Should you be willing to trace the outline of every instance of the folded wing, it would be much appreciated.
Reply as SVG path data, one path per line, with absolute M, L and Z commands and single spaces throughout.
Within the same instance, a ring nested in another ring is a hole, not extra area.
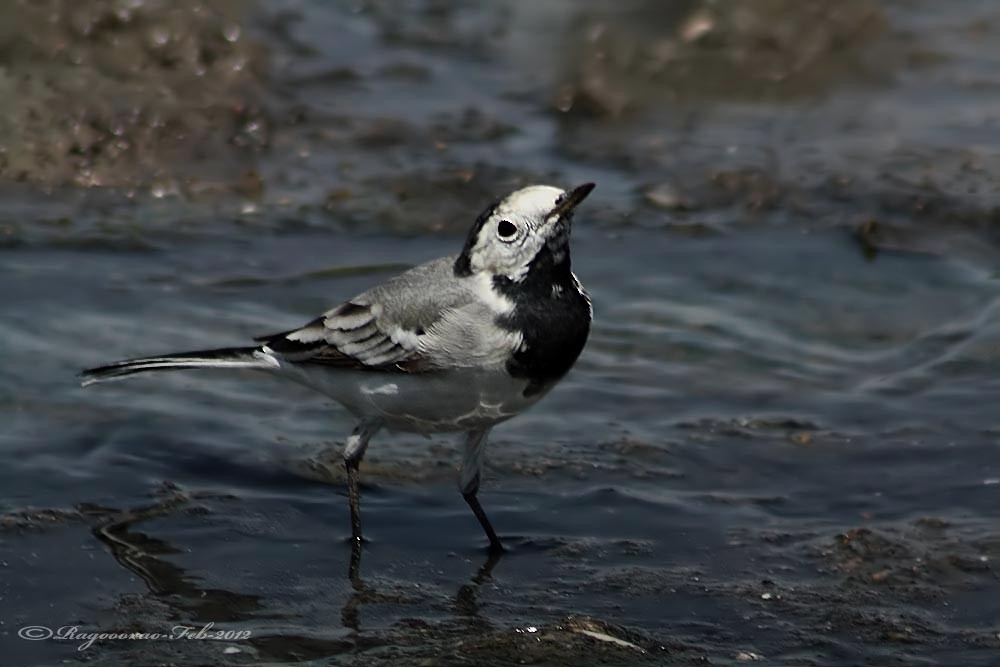
M 264 343 L 272 351 L 292 361 L 314 363 L 356 369 L 414 371 L 420 366 L 420 338 L 422 330 L 409 330 L 400 326 L 388 327 L 378 321 L 380 307 L 376 304 L 365 304 L 352 302 L 345 303 L 298 329 L 256 339 Z
M 464 283 L 456 279 L 452 270 L 453 258 L 443 258 L 414 268 L 342 304 L 298 329 L 258 338 L 273 352 L 292 361 L 366 370 L 413 372 L 448 367 L 448 359 L 441 356 L 442 346 L 437 337 L 446 333 L 456 311 L 463 311 L 475 302 L 475 297 Z

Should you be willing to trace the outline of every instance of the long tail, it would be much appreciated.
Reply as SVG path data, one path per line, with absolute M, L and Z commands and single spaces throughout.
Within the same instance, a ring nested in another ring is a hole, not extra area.
M 209 368 L 248 368 L 265 369 L 278 367 L 278 361 L 258 347 L 242 347 L 238 348 L 227 348 L 172 354 L 156 357 L 142 358 L 120 361 L 107 365 L 86 370 L 80 373 L 82 387 L 95 383 L 120 379 L 135 374 L 150 371 L 158 371 Z

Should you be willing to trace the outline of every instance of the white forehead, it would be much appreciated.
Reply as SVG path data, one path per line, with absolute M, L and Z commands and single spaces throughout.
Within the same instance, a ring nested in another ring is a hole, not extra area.
M 565 195 L 565 191 L 555 187 L 543 185 L 534 185 L 515 191 L 502 200 L 496 210 L 494 215 L 500 217 L 517 217 L 534 219 L 541 218 L 553 210 L 559 198 Z

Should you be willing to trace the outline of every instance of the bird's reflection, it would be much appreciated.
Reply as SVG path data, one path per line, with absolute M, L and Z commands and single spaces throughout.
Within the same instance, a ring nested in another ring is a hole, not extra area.
M 80 506 L 81 512 L 96 521 L 91 533 L 105 545 L 118 564 L 138 576 L 153 595 L 169 599 L 170 603 L 191 615 L 192 620 L 220 622 L 262 618 L 263 605 L 260 596 L 202 587 L 198 579 L 177 565 L 163 558 L 181 551 L 166 542 L 136 530 L 136 524 L 165 516 L 182 509 L 194 499 L 210 496 L 173 491 L 155 503 L 136 508 L 122 510 L 93 506 Z M 398 596 L 380 590 L 362 577 L 362 559 L 365 543 L 351 539 L 347 575 L 350 591 L 341 610 L 342 626 L 356 635 L 362 633 L 361 612 L 364 605 L 398 601 Z M 455 595 L 451 607 L 456 616 L 475 618 L 479 613 L 478 595 L 482 585 L 492 580 L 492 572 L 504 554 L 489 552 L 469 581 L 460 586 Z
M 364 545 L 362 541 L 352 540 L 348 576 L 353 592 L 349 596 L 342 609 L 341 617 L 343 626 L 356 633 L 361 633 L 360 610 L 362 605 L 380 601 L 382 597 L 376 589 L 361 577 L 361 564 Z M 484 561 L 470 580 L 459 588 L 454 598 L 453 609 L 456 615 L 467 617 L 477 617 L 479 612 L 477 597 L 480 587 L 491 580 L 493 571 L 505 553 L 488 550 Z
M 360 609 L 361 605 L 372 600 L 374 596 L 374 591 L 367 587 L 360 574 L 363 543 L 359 540 L 351 538 L 351 551 L 348 572 L 348 577 L 353 591 L 348 597 L 341 611 L 341 621 L 343 626 L 355 632 L 360 632 Z
M 178 549 L 161 540 L 134 530 L 134 526 L 140 522 L 165 516 L 190 502 L 191 496 L 176 491 L 154 504 L 131 509 L 117 510 L 94 506 L 81 506 L 81 512 L 99 521 L 91 531 L 97 539 L 106 545 L 117 562 L 143 580 L 150 592 L 157 596 L 169 596 L 172 602 L 192 615 L 192 620 L 210 622 L 237 621 L 253 617 L 255 612 L 261 609 L 261 597 L 199 586 L 198 580 L 176 565 L 159 557 L 179 553 Z
M 481 585 L 491 580 L 493 571 L 505 552 L 498 552 L 490 550 L 484 562 L 470 581 L 459 588 L 455 598 L 455 607 L 457 614 L 473 617 L 478 615 L 479 607 L 477 596 Z

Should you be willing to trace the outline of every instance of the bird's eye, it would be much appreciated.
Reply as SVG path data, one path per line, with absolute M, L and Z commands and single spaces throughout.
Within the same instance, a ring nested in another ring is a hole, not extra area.
M 501 238 L 508 239 L 516 233 L 517 229 L 514 224 L 507 220 L 501 220 L 498 224 L 497 231 Z

